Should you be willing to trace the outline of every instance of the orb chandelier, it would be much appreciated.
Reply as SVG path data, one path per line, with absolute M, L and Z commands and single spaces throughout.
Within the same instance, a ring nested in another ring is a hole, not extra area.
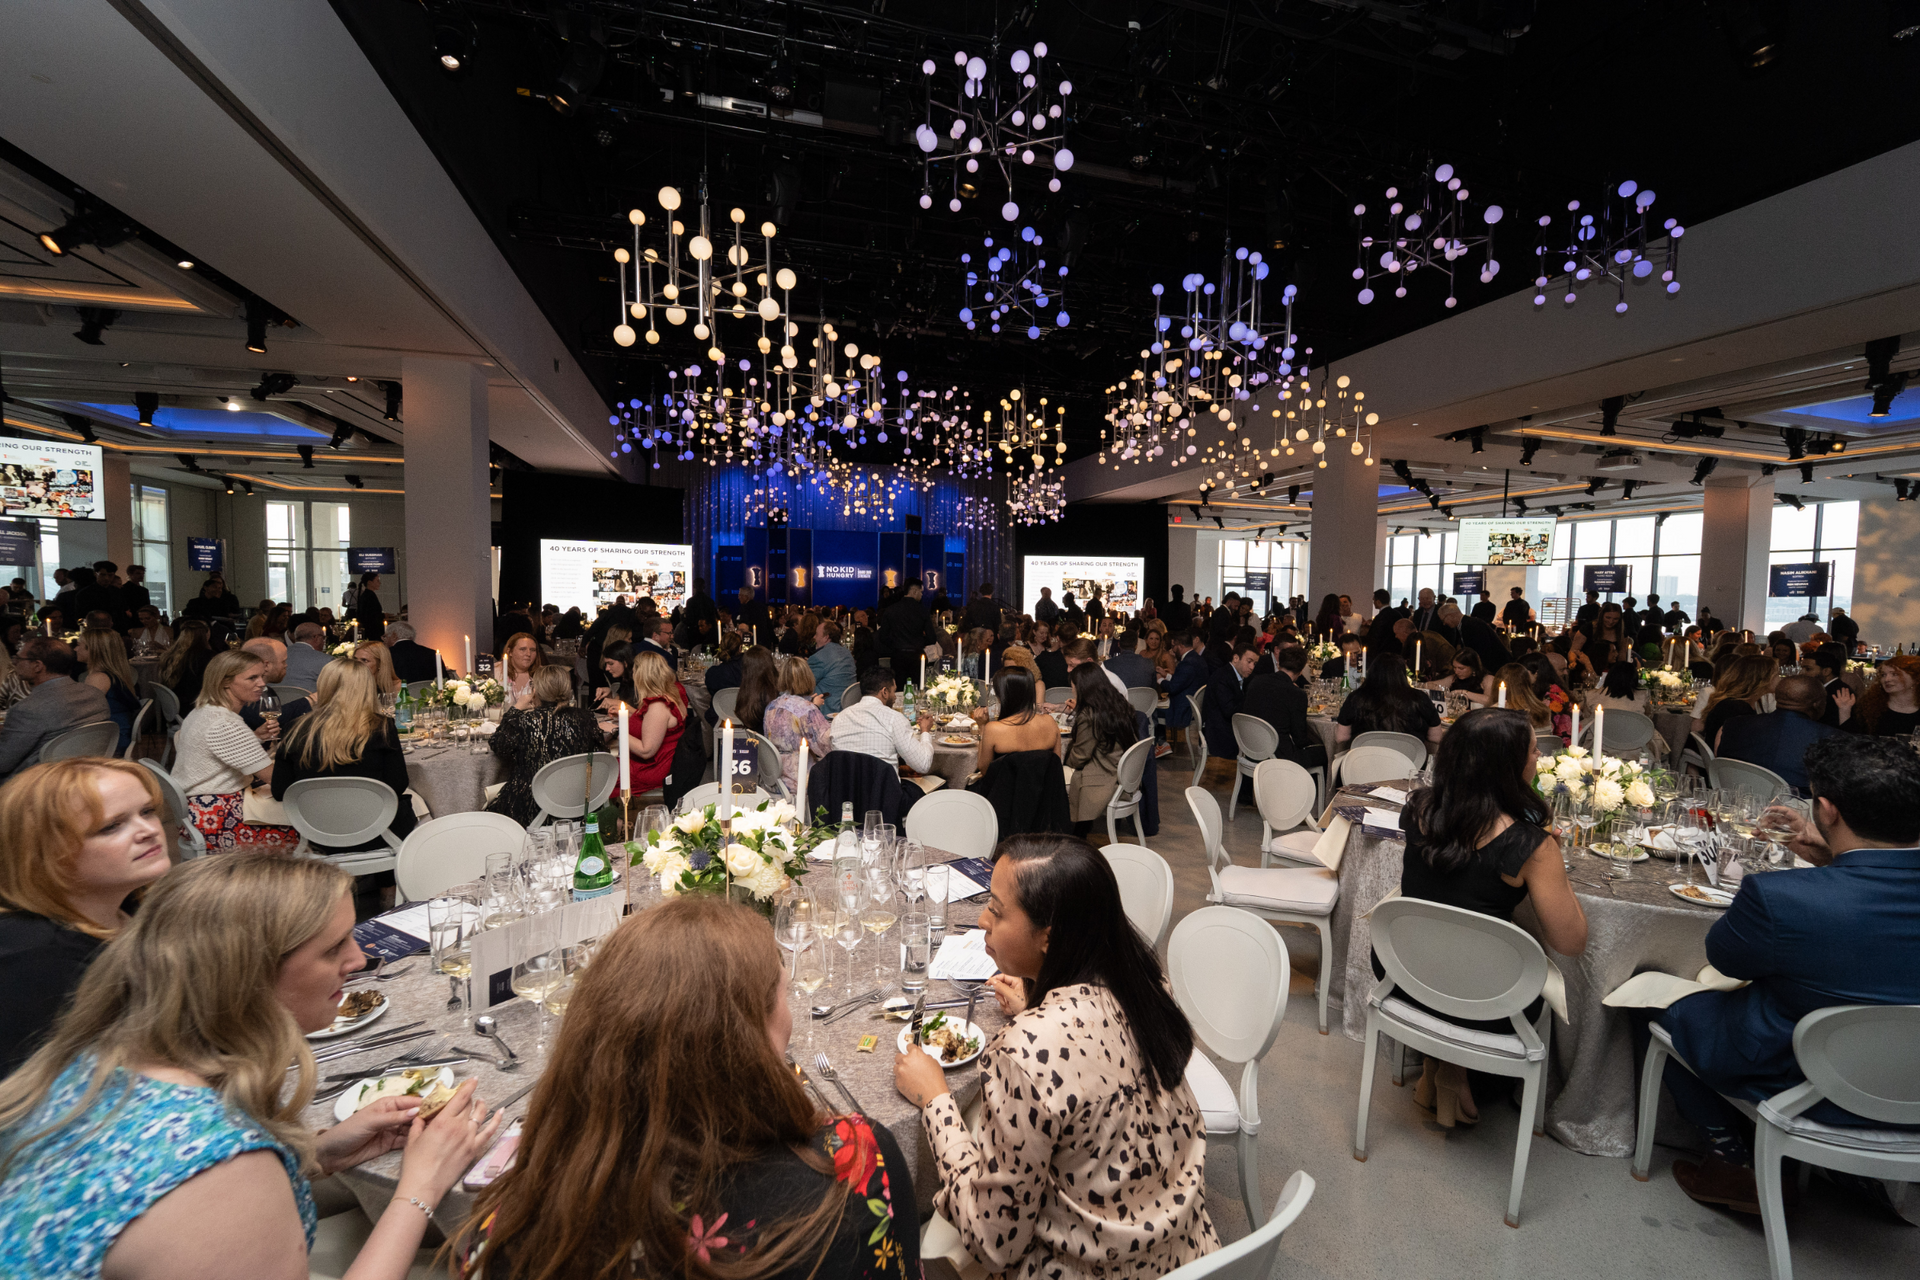
M 1538 262 L 1533 305 L 1542 309 L 1552 275 L 1564 276 L 1564 303 L 1570 307 L 1577 299 L 1576 285 L 1600 279 L 1617 285 L 1616 314 L 1627 312 L 1626 288 L 1629 281 L 1645 281 L 1656 268 L 1649 255 L 1649 211 L 1657 194 L 1631 180 L 1622 183 L 1602 206 L 1598 215 L 1582 212 L 1579 200 L 1569 201 L 1565 247 L 1550 247 L 1552 216 L 1539 217 L 1540 238 L 1534 253 Z M 1677 294 L 1681 286 L 1677 275 L 1679 247 L 1686 229 L 1670 217 L 1661 226 L 1667 234 L 1660 278 L 1667 296 Z M 1559 272 L 1548 270 L 1557 258 Z
M 1024 525 L 1036 525 L 1054 522 L 1063 517 L 1066 504 L 1063 481 L 1057 473 L 1049 475 L 1031 473 L 1013 479 L 1010 483 L 1007 504 L 1009 520 Z
M 985 322 L 993 333 L 1001 333 L 1003 319 L 1025 331 L 1028 338 L 1035 340 L 1071 322 L 1064 301 L 1064 282 L 1070 271 L 1064 262 L 1051 267 L 1043 254 L 1044 238 L 1030 226 L 1022 226 L 1019 240 L 996 245 L 994 236 L 984 236 L 985 257 L 976 265 L 973 253 L 961 254 L 966 290 L 964 303 L 957 315 L 969 331 Z
M 987 59 L 956 50 L 951 61 L 960 82 L 951 100 L 935 96 L 941 64 L 930 56 L 921 65 L 926 81 L 926 113 L 914 136 L 925 157 L 919 208 L 932 208 L 935 165 L 950 165 L 951 195 L 947 204 L 952 213 L 961 210 L 960 173 L 977 174 L 983 162 L 998 166 L 1007 194 L 1000 213 L 1010 223 L 1021 215 L 1012 184 L 1016 165 L 1050 164 L 1049 191 L 1061 191 L 1060 177 L 1075 163 L 1073 153 L 1065 144 L 1065 103 L 1074 90 L 1069 79 L 1052 79 L 1042 65 L 1049 50 L 1044 42 L 1012 51 L 1004 74 L 999 66 L 997 39 Z
M 1354 279 L 1363 282 L 1357 300 L 1364 306 L 1375 300 L 1375 276 L 1394 277 L 1394 296 L 1405 298 L 1410 277 L 1422 268 L 1445 276 L 1447 283 L 1446 307 L 1457 306 L 1454 278 L 1455 262 L 1484 245 L 1485 253 L 1479 273 L 1481 283 L 1490 283 L 1501 267 L 1493 256 L 1492 229 L 1505 215 L 1500 205 L 1488 205 L 1478 214 L 1485 231 L 1471 225 L 1469 192 L 1451 164 L 1442 164 L 1421 182 L 1421 192 L 1402 195 L 1397 187 L 1387 187 L 1387 222 L 1377 235 L 1370 235 L 1362 222 Z M 1354 206 L 1355 218 L 1364 218 L 1368 207 L 1363 203 Z

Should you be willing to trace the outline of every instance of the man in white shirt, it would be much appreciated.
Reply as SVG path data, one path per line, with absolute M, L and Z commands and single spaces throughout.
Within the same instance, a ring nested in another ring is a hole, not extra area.
M 1781 628 L 1781 632 L 1797 646 L 1806 643 L 1813 635 L 1821 630 L 1817 615 L 1807 614 Z
M 832 722 L 832 749 L 870 755 L 892 764 L 905 763 L 918 773 L 926 773 L 933 764 L 933 747 L 926 735 L 933 727 L 932 716 L 920 715 L 917 734 L 903 715 L 893 707 L 895 684 L 893 674 L 887 668 L 873 667 L 860 678 L 862 696 L 858 702 L 842 708 Z

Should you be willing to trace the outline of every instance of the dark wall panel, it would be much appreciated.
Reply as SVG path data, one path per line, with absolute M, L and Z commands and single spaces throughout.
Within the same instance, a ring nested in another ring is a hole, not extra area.
M 494 527 L 501 553 L 500 603 L 539 600 L 541 573 L 539 545 L 541 539 L 573 539 L 673 544 L 683 543 L 683 490 L 551 473 L 506 470 L 502 476 L 501 520 Z M 703 556 L 695 555 L 696 567 L 704 564 Z

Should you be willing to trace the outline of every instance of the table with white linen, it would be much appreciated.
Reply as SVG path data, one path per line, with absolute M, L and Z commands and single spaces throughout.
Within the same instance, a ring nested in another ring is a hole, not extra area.
M 1722 912 L 1676 899 L 1666 887 L 1681 878 L 1674 864 L 1656 859 L 1637 863 L 1630 881 L 1607 881 L 1603 861 L 1578 852 L 1573 857 L 1572 883 L 1589 925 L 1589 945 L 1580 957 L 1547 954 L 1565 978 L 1569 1021 L 1554 1019 L 1546 1130 L 1561 1143 L 1586 1155 L 1629 1155 L 1634 1145 L 1638 1070 L 1627 1010 L 1603 1007 L 1602 998 L 1637 973 L 1653 969 L 1690 978 L 1706 964 L 1705 936 Z M 1351 1039 L 1364 1040 L 1368 995 L 1374 986 L 1368 913 L 1400 884 L 1405 842 L 1370 836 L 1356 823 L 1350 830 L 1338 874 L 1342 892 L 1332 922 L 1334 961 L 1329 995 L 1342 1009 L 1342 1030 Z M 1530 901 L 1515 912 L 1514 922 L 1538 938 L 1542 934 Z M 1362 797 L 1346 795 L 1340 803 L 1362 803 Z M 1368 805 L 1394 808 L 1377 799 L 1366 799 Z
M 470 742 L 430 745 L 421 743 L 405 756 L 410 786 L 422 799 L 435 817 L 482 810 L 486 804 L 486 787 L 505 781 L 508 771 L 489 747 L 483 754 L 474 754 Z
M 893 1086 L 894 1042 L 903 1024 L 861 1010 L 826 1025 L 813 1020 L 807 1007 L 811 1000 L 788 984 L 793 1030 L 789 1051 L 793 1062 L 802 1063 L 833 1112 L 846 1112 L 846 1100 L 815 1071 L 807 1045 L 809 1025 L 813 1028 L 814 1051 L 824 1051 L 869 1120 L 888 1129 L 911 1162 L 915 1197 L 922 1217 L 929 1213 L 938 1173 L 917 1110 Z M 323 1076 L 378 1065 L 429 1044 L 435 1057 L 449 1056 L 458 1046 L 495 1056 L 492 1044 L 469 1029 L 467 1010 L 448 1011 L 449 982 L 422 955 L 403 962 L 413 967 L 392 981 L 374 984 L 392 1001 L 392 1009 L 362 1034 L 419 1021 L 443 1033 L 438 1040 L 418 1040 L 322 1065 Z M 540 1076 L 547 1056 L 538 1050 L 539 1010 L 517 998 L 493 1011 L 498 1033 L 526 1064 L 506 1073 L 477 1058 L 454 1069 L 460 1078 L 477 1076 L 479 1098 L 493 1106 Z M 402 1155 L 396 1151 L 336 1175 L 376 1221 L 397 1184 Z M 871 990 L 876 956 L 897 956 L 898 926 L 882 940 L 865 940 L 853 956 L 855 992 Z M 456 1184 L 435 1215 L 450 1235 L 471 1208 L 473 1196 Z M 980 1068 L 977 1062 L 948 1072 L 948 1083 L 964 1107 L 978 1094 Z M 1006 1023 L 991 993 L 983 987 L 972 1018 L 990 1037 Z M 813 999 L 830 1004 L 844 989 L 846 953 L 832 945 L 830 982 Z M 301 1118 L 315 1130 L 333 1124 L 332 1102 L 308 1106 Z M 951 999 L 961 992 L 938 980 L 929 986 L 929 999 Z M 864 1034 L 878 1035 L 880 1046 L 867 1054 L 856 1049 Z M 897 994 L 897 959 L 888 959 L 888 994 Z M 549 1048 L 564 1019 L 548 1015 Z M 510 1115 L 524 1115 L 534 1096 L 515 1102 Z M 928 849 L 940 861 L 954 855 Z M 316 1052 L 325 1052 L 326 1042 L 314 1042 Z M 956 1021 L 965 1010 L 949 1011 Z

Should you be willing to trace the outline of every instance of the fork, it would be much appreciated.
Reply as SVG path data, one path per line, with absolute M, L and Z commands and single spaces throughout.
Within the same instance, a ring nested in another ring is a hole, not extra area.
M 329 1101 L 343 1093 L 359 1080 L 384 1076 L 421 1061 L 439 1052 L 438 1043 L 440 1039 L 450 1038 L 443 1033 L 441 1037 L 437 1037 L 420 1048 L 377 1068 L 364 1071 L 335 1088 L 315 1096 L 312 1101 L 316 1103 Z
M 409 962 L 391 971 L 380 969 L 370 974 L 359 974 L 349 979 L 347 985 L 369 981 L 388 982 L 411 971 L 412 966 Z M 381 964 L 385 964 L 384 959 Z
M 819 1076 L 833 1084 L 845 1098 L 853 1111 L 864 1114 L 861 1106 L 841 1079 L 823 1050 L 816 1053 L 814 1064 Z

